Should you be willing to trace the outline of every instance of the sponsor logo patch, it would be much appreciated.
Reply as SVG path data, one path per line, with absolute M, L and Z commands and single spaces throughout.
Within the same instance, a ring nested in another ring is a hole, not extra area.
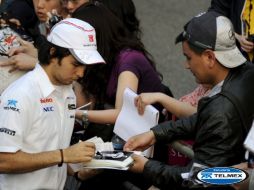
M 47 107 L 43 107 L 43 111 L 46 112 L 53 112 L 54 111 L 54 107 L 53 106 L 49 106 Z
M 11 110 L 16 112 L 20 112 L 20 110 L 21 109 L 17 108 L 17 105 L 18 101 L 16 100 L 11 99 L 10 101 L 9 99 L 7 105 L 2 108 L 5 110 Z
M 196 177 L 201 181 L 209 184 L 218 185 L 229 185 L 242 182 L 243 181 L 248 178 L 248 174 L 244 171 L 240 169 L 228 167 L 216 167 L 212 168 L 204 169 L 198 172 Z
M 69 110 L 73 110 L 76 109 L 76 105 L 74 104 L 68 104 L 68 108 Z
M 52 103 L 53 101 L 53 99 L 51 98 L 41 98 L 40 101 L 42 104 L 45 103 Z
M 90 42 L 94 42 L 94 36 L 92 35 L 88 35 L 89 41 Z
M 15 135 L 16 132 L 12 130 L 5 128 L 0 128 L 0 133 L 5 133 L 12 136 L 16 136 Z

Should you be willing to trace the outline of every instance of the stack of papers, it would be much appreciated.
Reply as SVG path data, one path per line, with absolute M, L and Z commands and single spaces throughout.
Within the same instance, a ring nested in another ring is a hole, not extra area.
M 85 169 L 86 168 L 101 169 L 110 169 L 127 170 L 129 167 L 133 162 L 133 160 L 131 156 L 133 154 L 132 152 L 116 151 L 100 151 L 102 152 L 97 152 L 95 156 L 91 161 L 84 164 Z
M 84 163 L 74 164 L 69 164 L 73 171 L 75 172 L 81 170 L 82 168 L 99 169 L 112 169 L 123 170 L 127 170 L 129 167 L 133 162 L 131 155 L 134 153 L 132 152 L 116 151 L 114 150 L 112 142 L 103 142 L 103 140 L 99 137 L 96 136 L 92 138 L 87 140 L 87 142 L 93 142 L 95 145 L 96 149 L 96 153 L 93 159 L 89 162 L 82 164 Z

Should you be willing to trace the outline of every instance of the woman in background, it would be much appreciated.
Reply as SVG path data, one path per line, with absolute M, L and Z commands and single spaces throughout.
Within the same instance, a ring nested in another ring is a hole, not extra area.
M 80 119 L 82 118 L 90 122 L 104 124 L 99 129 L 94 130 L 94 126 L 89 125 L 86 131 L 86 133 L 93 130 L 89 137 L 96 136 L 100 136 L 99 134 L 103 129 L 108 128 L 105 124 L 114 124 L 122 106 L 123 96 L 124 89 L 127 87 L 137 93 L 148 92 L 159 92 L 166 93 L 165 86 L 162 84 L 160 75 L 157 71 L 154 63 L 145 49 L 143 44 L 137 37 L 133 37 L 120 20 L 114 15 L 104 6 L 99 2 L 85 4 L 78 8 L 72 15 L 72 17 L 80 19 L 89 23 L 95 28 L 98 50 L 107 63 L 106 65 L 96 65 L 88 68 L 81 83 L 88 102 L 91 101 L 95 104 L 96 109 L 98 108 L 102 110 L 89 110 L 85 112 L 78 110 L 76 113 L 76 117 Z M 103 184 L 98 181 L 92 184 L 107 186 Z M 107 109 L 104 105 L 110 105 L 112 109 Z M 162 106 L 156 105 L 157 109 L 162 110 Z M 115 183 L 116 189 L 119 189 L 119 187 Z M 168 88 L 168 94 L 172 93 Z M 86 183 L 85 188 L 88 188 Z
M 114 109 L 99 111 L 94 111 L 90 110 L 86 113 L 87 119 L 91 122 L 101 123 L 106 124 L 115 122 L 122 105 L 122 100 L 124 89 L 127 87 L 137 93 L 148 92 L 165 92 L 165 87 L 161 81 L 160 75 L 157 71 L 154 63 L 145 49 L 141 41 L 140 41 L 135 38 L 130 38 L 130 34 L 125 28 L 120 20 L 118 19 L 100 3 L 90 3 L 89 4 L 85 4 L 78 8 L 72 15 L 75 18 L 81 19 L 91 24 L 95 28 L 98 46 L 98 50 L 101 54 L 107 63 L 106 65 L 96 65 L 88 69 L 82 81 L 84 92 L 89 100 L 90 101 L 96 100 L 96 102 L 103 102 L 112 105 Z M 81 119 L 83 113 L 82 111 L 77 111 L 76 116 Z M 156 108 L 161 110 L 161 106 Z

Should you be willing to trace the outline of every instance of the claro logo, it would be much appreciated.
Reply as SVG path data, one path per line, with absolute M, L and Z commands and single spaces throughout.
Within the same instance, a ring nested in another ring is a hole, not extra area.
M 42 104 L 45 103 L 52 103 L 53 101 L 53 99 L 51 98 L 41 98 L 40 101 Z
M 243 181 L 248 178 L 248 174 L 244 171 L 243 170 L 229 167 L 213 167 L 215 168 L 210 168 L 202 170 L 197 173 L 197 178 L 201 181 L 209 184 L 218 185 L 228 185 L 242 182 Z

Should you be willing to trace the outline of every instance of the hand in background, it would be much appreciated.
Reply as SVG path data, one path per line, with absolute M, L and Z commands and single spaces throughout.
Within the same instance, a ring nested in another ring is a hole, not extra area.
M 254 43 L 252 41 L 248 41 L 247 39 L 248 37 L 241 35 L 240 35 L 236 33 L 235 32 L 235 36 L 239 43 L 240 43 L 241 47 L 244 51 L 249 53 L 249 52 L 253 51 L 254 47 Z
M 19 47 L 15 47 L 11 48 L 8 52 L 8 54 L 10 57 L 14 55 L 16 55 L 22 53 L 26 54 L 32 57 L 36 58 L 38 57 L 38 53 L 36 48 L 34 47 L 33 43 L 20 39 L 22 38 L 17 38 L 17 39 L 20 44 L 20 46 Z
M 78 172 L 78 175 L 79 179 L 84 180 L 86 180 L 95 176 L 102 172 L 104 170 L 99 169 L 101 170 L 95 169 L 87 169 L 85 168 L 81 170 Z
M 155 143 L 155 137 L 153 132 L 151 131 L 150 131 L 132 137 L 125 143 L 124 148 L 125 151 L 132 151 L 134 150 L 141 151 L 145 150 L 151 146 Z
M 133 165 L 129 168 L 129 172 L 130 171 L 137 173 L 142 173 L 144 169 L 144 167 L 146 163 L 148 160 L 148 159 L 144 157 L 139 155 L 133 154 L 132 159 L 133 157 L 134 162 Z
M 23 53 L 19 53 L 19 54 L 13 56 L 7 59 L 3 60 L 0 61 L 0 67 L 9 66 L 10 66 L 10 70 L 9 71 L 10 73 L 16 70 L 21 70 L 25 71 L 28 70 L 32 70 L 35 66 L 38 61 L 37 58 L 35 58 L 29 55 Z
M 142 115 L 144 114 L 145 106 L 148 105 L 155 103 L 159 100 L 158 99 L 160 93 L 141 93 L 141 94 L 137 96 L 134 100 L 134 103 L 138 110 L 138 112 L 141 116 Z

